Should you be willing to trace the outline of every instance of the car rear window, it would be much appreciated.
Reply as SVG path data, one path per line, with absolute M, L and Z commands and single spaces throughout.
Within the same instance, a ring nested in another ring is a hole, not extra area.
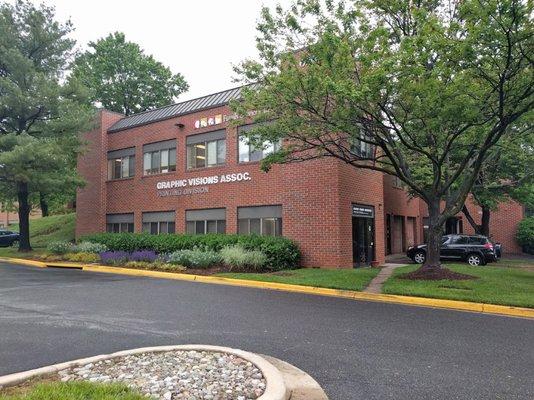
M 483 237 L 471 237 L 469 241 L 470 244 L 480 245 L 484 245 L 487 241 L 487 239 Z

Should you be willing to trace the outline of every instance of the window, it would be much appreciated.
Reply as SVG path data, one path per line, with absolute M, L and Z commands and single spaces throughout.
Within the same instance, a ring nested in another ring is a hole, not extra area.
M 171 140 L 143 145 L 143 166 L 144 175 L 150 175 L 169 172 L 176 171 L 176 139 Z
M 260 206 L 258 207 L 242 207 L 238 208 L 238 234 L 252 234 L 276 236 L 282 235 L 282 206 Z
M 226 157 L 226 131 L 223 129 L 217 131 L 201 134 L 189 136 L 186 139 L 187 151 L 187 168 L 190 169 L 214 166 L 224 164 Z
M 222 208 L 218 209 L 190 210 L 186 210 L 186 232 L 189 234 L 198 234 L 217 233 L 224 234 L 226 231 L 226 209 Z
M 108 152 L 107 159 L 108 157 L 108 180 L 118 179 L 129 178 L 134 176 L 135 172 L 135 148 L 130 148 Z
M 370 136 L 364 131 L 367 128 L 361 127 L 359 133 L 359 137 L 351 137 L 351 152 L 357 156 L 363 158 L 368 158 L 372 159 L 374 156 L 374 146 L 360 139 L 360 137 L 366 138 Z
M 128 214 L 110 214 L 106 215 L 106 228 L 107 232 L 112 233 L 123 233 L 127 232 L 132 233 L 134 232 L 134 213 Z
M 153 234 L 175 234 L 175 211 L 169 211 L 167 212 L 144 212 L 142 216 L 142 228 L 143 232 Z
M 256 124 L 247 125 L 238 127 L 239 147 L 239 162 L 242 163 L 247 162 L 260 161 L 268 155 L 279 150 L 280 148 L 280 141 L 274 143 L 266 141 L 260 148 L 255 148 L 253 144 L 249 143 L 249 139 L 245 135 L 245 133 L 255 128 L 258 125 Z

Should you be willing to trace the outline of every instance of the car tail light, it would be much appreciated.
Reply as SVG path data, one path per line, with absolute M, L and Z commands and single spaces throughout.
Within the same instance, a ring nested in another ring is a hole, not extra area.
M 493 244 L 489 242 L 488 242 L 484 244 L 484 248 L 488 249 L 493 250 Z

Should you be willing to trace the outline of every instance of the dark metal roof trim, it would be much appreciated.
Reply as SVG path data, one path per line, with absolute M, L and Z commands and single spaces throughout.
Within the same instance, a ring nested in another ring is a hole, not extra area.
M 142 112 L 124 118 L 118 121 L 109 128 L 107 132 L 111 133 L 145 125 L 180 116 L 228 104 L 232 100 L 240 98 L 243 86 L 238 87 L 193 99 L 156 109 Z

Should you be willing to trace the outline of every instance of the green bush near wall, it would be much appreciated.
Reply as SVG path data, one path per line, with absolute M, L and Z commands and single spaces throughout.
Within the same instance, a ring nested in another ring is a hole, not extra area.
M 534 254 L 534 216 L 530 216 L 525 218 L 519 223 L 516 237 L 517 237 L 518 243 L 523 247 L 524 251 L 530 254 Z
M 247 250 L 258 250 L 265 254 L 267 258 L 265 269 L 273 271 L 298 268 L 301 254 L 297 244 L 288 238 L 256 235 L 236 235 L 218 234 L 196 235 L 154 235 L 142 233 L 103 233 L 85 236 L 82 240 L 106 245 L 109 250 L 119 250 L 131 252 L 138 250 L 153 250 L 159 253 L 170 253 L 174 251 L 198 248 L 215 251 L 219 251 L 224 247 L 238 244 Z

